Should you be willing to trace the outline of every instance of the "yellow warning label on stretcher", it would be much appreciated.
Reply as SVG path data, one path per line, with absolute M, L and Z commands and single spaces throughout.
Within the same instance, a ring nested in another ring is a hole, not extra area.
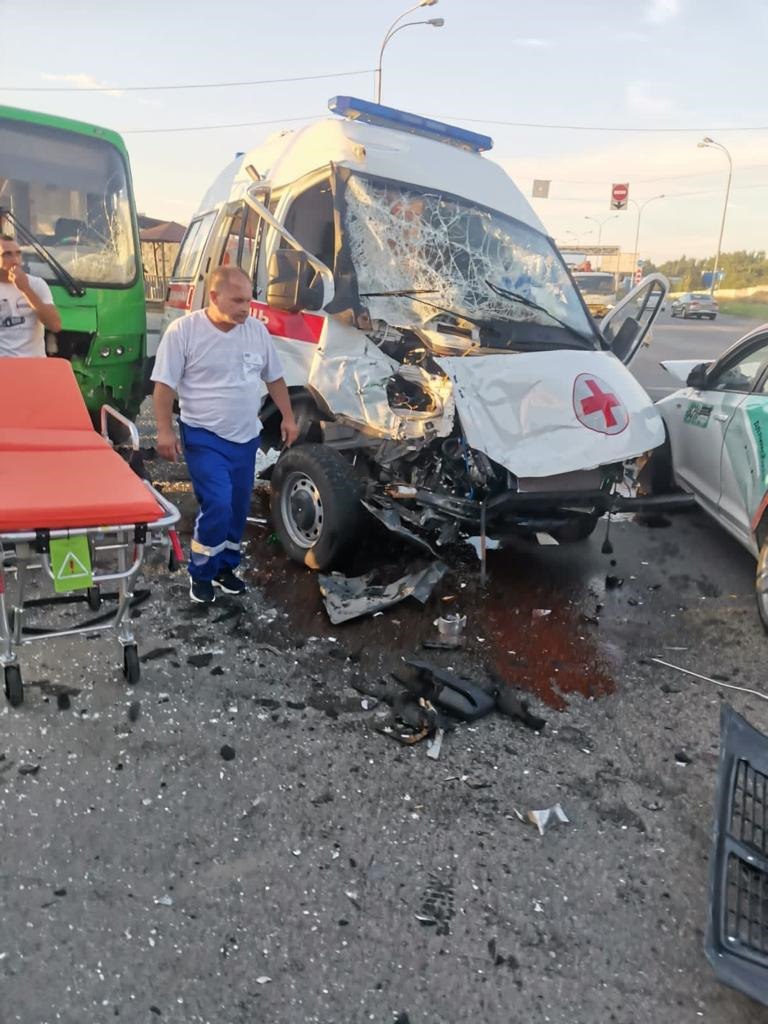
M 93 583 L 93 574 L 88 539 L 85 535 L 50 540 L 50 556 L 55 592 L 63 592 L 91 587 Z

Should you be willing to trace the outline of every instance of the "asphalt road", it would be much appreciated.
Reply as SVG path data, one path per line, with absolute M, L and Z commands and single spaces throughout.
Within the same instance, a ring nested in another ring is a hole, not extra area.
M 729 683 L 765 691 L 765 642 L 754 607 L 752 558 L 704 516 L 695 512 L 647 524 L 624 518 L 612 527 L 614 554 L 602 554 L 603 529 L 584 544 L 490 552 L 490 585 L 483 591 L 469 553 L 445 552 L 451 570 L 425 607 L 407 601 L 379 616 L 332 629 L 321 605 L 316 575 L 287 562 L 262 524 L 249 529 L 246 574 L 252 588 L 246 599 L 220 599 L 210 610 L 189 607 L 183 575 L 169 576 L 161 558 L 150 561 L 141 584 L 152 592 L 134 614 L 143 659 L 141 684 L 127 691 L 118 670 L 119 650 L 111 635 L 28 646 L 21 652 L 28 697 L 21 709 L 0 708 L 0 1024 L 165 1024 L 466 1024 L 640 1024 L 768 1024 L 768 1010 L 717 984 L 702 951 L 708 901 L 708 866 L 721 701 L 725 700 L 768 733 L 768 700 L 682 675 L 649 662 L 653 655 Z M 497 714 L 448 734 L 438 761 L 381 733 L 385 706 L 361 695 L 402 669 L 402 654 L 417 654 L 488 684 L 492 673 L 525 695 L 548 723 L 540 734 Z M 741 324 L 662 323 L 642 358 L 709 343 L 708 357 L 741 334 Z M 350 573 L 377 567 L 389 579 L 422 563 L 416 553 L 380 539 L 359 545 Z M 466 651 L 423 651 L 437 615 L 448 606 L 468 615 Z M 181 506 L 187 533 L 195 510 L 183 467 L 150 464 L 152 475 Z M 517 816 L 558 802 L 570 820 L 541 835 Z M 32 624 L 51 622 L 52 612 L 38 609 Z M 88 612 L 70 605 L 70 625 Z M 257 494 L 254 517 L 267 510 Z
M 747 332 L 758 326 L 758 321 L 724 315 L 719 315 L 715 321 L 672 318 L 668 312 L 661 314 L 659 322 L 653 327 L 650 345 L 642 346 L 631 366 L 633 372 L 655 401 L 682 386 L 659 365 L 662 360 L 685 359 L 700 359 L 706 361 L 716 358 Z

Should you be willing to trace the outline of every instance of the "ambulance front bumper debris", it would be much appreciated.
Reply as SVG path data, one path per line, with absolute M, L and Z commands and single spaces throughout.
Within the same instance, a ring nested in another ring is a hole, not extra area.
M 409 597 L 413 597 L 422 604 L 426 603 L 434 588 L 448 570 L 443 562 L 436 562 L 425 568 L 407 575 L 389 584 L 372 584 L 373 573 L 351 578 L 339 573 L 318 576 L 320 590 L 326 610 L 332 624 L 336 625 L 366 615 L 370 615 L 392 606 Z
M 719 981 L 768 1006 L 768 739 L 725 703 L 721 707 L 721 738 L 710 874 L 710 899 L 705 951 Z

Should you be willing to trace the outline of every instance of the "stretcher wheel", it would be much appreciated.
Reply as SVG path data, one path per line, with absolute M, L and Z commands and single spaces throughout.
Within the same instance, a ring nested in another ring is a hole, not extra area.
M 138 682 L 140 678 L 140 665 L 136 644 L 128 645 L 123 648 L 123 672 L 127 682 L 132 685 Z
M 4 687 L 5 695 L 12 707 L 17 707 L 22 704 L 24 697 L 24 692 L 21 671 L 17 665 L 10 665 L 5 667 L 4 672 Z
M 87 602 L 90 609 L 97 612 L 101 606 L 101 599 L 100 590 L 98 586 L 87 588 Z

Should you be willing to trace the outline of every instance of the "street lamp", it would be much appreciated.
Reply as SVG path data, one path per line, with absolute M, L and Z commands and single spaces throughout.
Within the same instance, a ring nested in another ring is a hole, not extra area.
M 641 217 L 644 209 L 650 202 L 665 198 L 665 194 L 659 194 L 659 195 L 651 197 L 640 204 L 631 199 L 627 200 L 637 208 L 637 220 L 633 260 L 633 274 L 637 267 L 637 263 L 639 252 L 639 241 Z
M 722 241 L 731 185 L 733 166 L 731 156 L 727 148 L 721 144 L 708 137 L 704 137 L 697 145 L 698 148 L 715 148 L 721 150 L 726 156 L 728 160 L 729 168 L 725 197 L 715 261 L 710 290 L 710 295 L 714 294 L 721 249 Z
M 408 15 L 424 7 L 434 6 L 439 0 L 421 0 L 417 4 L 404 12 L 391 24 L 384 37 L 380 51 L 376 73 L 376 102 L 381 103 L 382 79 L 382 60 L 384 51 L 391 38 L 402 29 L 416 25 L 430 25 L 435 28 L 444 26 L 444 19 L 438 18 L 408 22 L 398 25 Z
M 576 245 L 581 245 L 582 243 L 581 239 L 592 234 L 592 229 L 582 232 L 577 233 L 573 230 L 567 229 L 564 234 L 573 236 L 574 241 Z
M 617 219 L 618 214 L 613 214 L 601 221 L 595 218 L 585 214 L 585 218 L 597 224 L 598 226 L 598 239 L 597 244 L 599 248 L 601 246 L 602 230 L 604 225 L 613 219 Z M 599 254 L 600 262 L 600 267 L 602 270 L 602 254 Z

